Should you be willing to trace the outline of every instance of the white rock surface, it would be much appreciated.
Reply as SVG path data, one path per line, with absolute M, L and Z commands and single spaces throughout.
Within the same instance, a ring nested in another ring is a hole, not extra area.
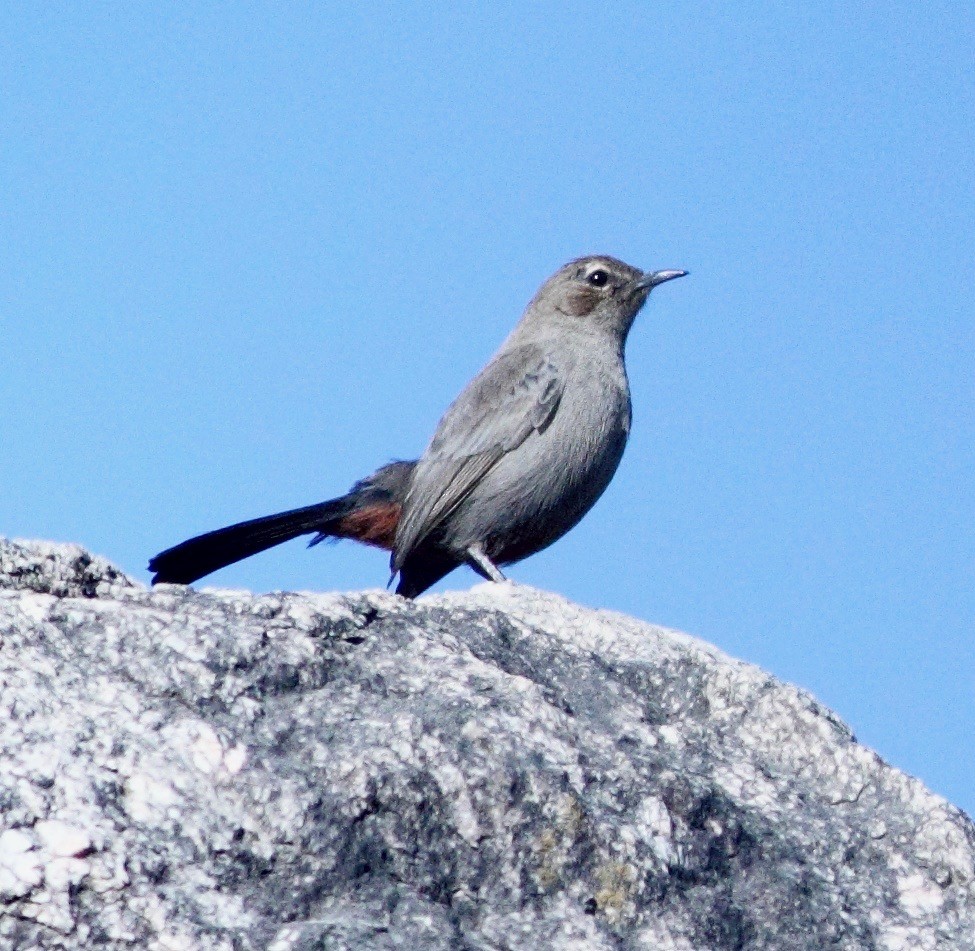
M 806 694 L 695 639 L 525 588 L 499 584 L 411 603 L 381 592 L 330 595 L 146 589 L 76 546 L 0 542 L 0 949 L 459 949 L 669 951 L 872 949 L 975 949 L 975 829 L 965 815 L 855 742 L 845 726 Z

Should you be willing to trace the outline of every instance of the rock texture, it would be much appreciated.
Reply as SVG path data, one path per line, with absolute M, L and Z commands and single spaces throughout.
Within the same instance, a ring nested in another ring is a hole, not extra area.
M 718 951 L 722 949 L 886 949 L 892 951 L 975 948 L 975 830 L 966 816 L 856 743 L 847 728 L 806 694 L 687 636 L 520 587 L 498 584 L 412 603 L 384 593 L 329 595 L 143 588 L 105 562 L 71 546 L 0 542 L 0 947 L 7 949 L 453 949 Z

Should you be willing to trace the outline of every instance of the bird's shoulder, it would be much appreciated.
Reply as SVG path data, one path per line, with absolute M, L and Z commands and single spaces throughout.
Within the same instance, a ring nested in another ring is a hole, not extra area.
M 551 348 L 536 344 L 524 344 L 501 350 L 460 394 L 442 418 L 428 450 L 428 454 L 471 455 L 496 446 L 505 451 L 524 438 L 530 429 L 543 429 L 556 411 L 564 389 L 568 368 L 567 361 Z

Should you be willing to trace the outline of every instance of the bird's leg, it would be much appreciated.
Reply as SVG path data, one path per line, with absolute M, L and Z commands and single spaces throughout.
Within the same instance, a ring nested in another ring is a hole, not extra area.
M 471 568 L 486 579 L 495 582 L 506 582 L 506 578 L 487 556 L 480 545 L 472 545 L 466 549 L 466 559 Z

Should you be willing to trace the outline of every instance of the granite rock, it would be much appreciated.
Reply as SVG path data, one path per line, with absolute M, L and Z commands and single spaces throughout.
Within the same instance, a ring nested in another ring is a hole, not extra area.
M 964 814 L 857 743 L 847 727 L 809 695 L 694 638 L 615 614 L 584 609 L 554 595 L 506 583 L 409 602 L 384 592 L 268 594 L 163 586 L 150 590 L 76 546 L 0 541 L 0 947 L 14 949 L 385 949 L 721 951 L 735 949 L 926 951 L 975 949 L 975 828 Z

